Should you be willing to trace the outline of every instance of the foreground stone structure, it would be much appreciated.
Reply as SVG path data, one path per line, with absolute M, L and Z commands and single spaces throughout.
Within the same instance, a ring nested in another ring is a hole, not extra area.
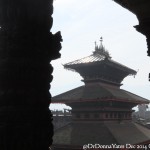
M 54 59 L 60 57 L 59 51 L 61 47 L 60 43 L 61 39 L 60 32 L 53 35 L 50 31 L 53 22 L 52 15 L 53 11 L 52 0 L 4 0 L 0 0 L 0 150 L 35 150 L 48 150 L 52 142 L 53 128 L 51 122 L 51 113 L 48 109 L 51 97 L 49 93 L 50 83 L 52 79 L 51 72 L 52 74 L 53 69 L 49 62 Z M 140 24 L 135 28 L 139 31 L 147 36 L 148 46 L 149 46 L 149 1 L 147 0 L 114 0 L 124 6 L 132 9 L 134 5 L 137 8 L 135 12 L 140 20 Z M 137 5 L 128 2 L 137 3 Z
M 146 36 L 147 40 L 148 54 L 149 57 L 150 55 L 150 25 L 149 27 L 150 23 L 150 11 L 149 7 L 150 5 L 150 1 L 148 0 L 113 0 L 116 2 L 133 13 L 136 15 L 139 22 L 139 25 L 136 25 L 135 27 L 137 30 L 139 32 Z
M 52 80 L 52 73 L 53 69 L 49 62 L 52 60 L 60 57 L 59 51 L 61 48 L 61 36 L 59 32 L 53 35 L 50 31 L 53 21 L 52 15 L 53 11 L 53 0 L 0 0 L 0 70 L 0 150 L 48 150 L 52 142 L 53 128 L 51 121 L 53 120 L 49 109 L 49 105 L 51 101 L 51 96 L 49 92 L 50 87 L 50 83 Z
M 150 8 L 149 10 L 150 5 L 150 1 L 148 0 L 113 0 L 117 3 L 123 7 L 127 9 L 136 15 L 139 22 L 139 25 L 134 26 L 138 32 L 139 32 L 146 36 L 147 48 L 148 48 L 147 53 L 148 56 L 150 56 Z M 150 80 L 150 73 L 149 75 L 149 82 Z

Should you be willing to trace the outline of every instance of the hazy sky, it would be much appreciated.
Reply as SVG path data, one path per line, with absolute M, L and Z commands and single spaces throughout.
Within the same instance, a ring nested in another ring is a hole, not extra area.
M 61 31 L 63 39 L 61 54 L 61 58 L 51 62 L 53 64 L 54 70 L 53 74 L 54 78 L 51 84 L 51 89 L 50 91 L 53 97 L 54 96 L 84 84 L 81 81 L 81 76 L 74 72 L 68 71 L 63 68 L 62 64 L 90 55 L 94 50 L 94 43 L 96 40 L 99 45 L 99 40 L 102 35 L 103 38 L 103 44 L 108 51 L 111 55 L 112 59 L 129 67 L 139 72 L 137 74 L 135 77 L 131 76 L 126 77 L 122 83 L 125 84 L 121 88 L 129 91 L 148 99 L 150 99 L 150 83 L 148 79 L 150 59 L 147 55 L 147 49 L 146 40 L 145 36 L 138 32 L 136 30 L 133 26 L 138 25 L 138 21 L 135 15 L 130 12 L 119 5 L 112 0 L 54 0 L 54 12 L 53 17 L 54 21 L 52 31 L 54 33 L 58 31 Z

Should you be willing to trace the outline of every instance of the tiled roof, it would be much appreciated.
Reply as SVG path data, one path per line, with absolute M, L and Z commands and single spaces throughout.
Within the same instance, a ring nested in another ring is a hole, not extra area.
M 62 102 L 63 103 L 68 103 L 76 101 L 80 101 L 79 102 L 86 100 L 101 100 L 114 99 L 118 100 L 127 101 L 138 103 L 149 103 L 149 100 L 146 99 L 137 95 L 119 88 L 115 88 L 110 86 L 104 86 L 100 84 L 93 84 L 91 85 L 81 86 L 72 90 L 69 91 L 53 97 L 52 99 L 52 103 Z
M 105 59 L 105 56 L 98 54 L 92 54 L 92 55 L 85 57 L 81 59 L 76 60 L 65 64 L 63 65 L 66 66 L 77 64 L 82 64 L 86 63 L 95 62 L 101 61 Z
M 59 129 L 55 131 L 53 139 L 53 143 L 55 144 L 72 145 L 82 145 L 90 143 L 94 143 L 108 144 L 115 143 L 117 142 L 106 126 L 102 123 L 83 123 L 79 122 L 81 123 L 71 123 L 66 126 Z
M 76 69 L 74 69 L 78 66 L 79 67 L 81 65 L 93 64 L 94 62 L 94 64 L 97 63 L 104 63 L 114 67 L 121 68 L 119 69 L 124 70 L 128 72 L 129 72 L 129 74 L 135 75 L 136 73 L 136 71 L 124 65 L 113 60 L 109 57 L 106 57 L 106 56 L 99 53 L 94 53 L 91 55 L 86 57 L 70 62 L 63 65 L 64 67 L 64 68 L 76 71 Z
M 53 139 L 54 140 L 53 144 L 57 145 L 82 145 L 90 143 L 93 144 L 97 143 L 99 144 L 108 145 L 113 143 L 118 144 L 127 144 L 127 143 L 131 144 L 135 144 L 143 142 L 149 140 L 150 138 L 150 130 L 149 130 L 145 128 L 145 129 L 149 134 L 145 134 L 139 130 L 135 124 L 129 121 L 125 121 L 127 122 L 120 122 L 122 123 L 116 122 L 77 122 L 71 123 L 55 131 Z
M 126 122 L 118 123 L 110 123 L 108 122 L 104 124 L 108 127 L 108 128 L 110 132 L 114 135 L 114 137 L 118 142 L 120 144 L 125 144 L 127 143 L 132 144 L 136 144 L 146 141 L 150 139 L 150 130 L 144 127 L 143 127 L 147 132 L 146 134 L 141 131 L 142 130 L 138 128 L 136 123 L 129 122 L 125 123 Z

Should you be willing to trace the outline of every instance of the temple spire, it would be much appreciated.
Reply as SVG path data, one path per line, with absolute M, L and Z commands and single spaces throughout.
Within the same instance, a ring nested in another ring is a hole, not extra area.
M 96 41 L 95 42 L 95 51 L 97 51 L 99 49 Z
M 111 58 L 108 51 L 107 51 L 103 45 L 102 41 L 103 43 L 103 37 L 100 37 L 100 45 L 98 46 L 95 40 L 95 52 L 94 50 L 93 54 L 99 54 L 105 56 L 107 58 Z
M 97 44 L 95 40 L 94 44 L 95 42 L 95 49 L 96 51 Z
M 99 48 L 100 50 L 105 51 L 105 49 L 102 43 L 103 42 L 103 38 L 101 36 L 100 38 L 100 44 Z
M 102 45 L 103 39 L 103 37 L 100 37 L 100 45 Z

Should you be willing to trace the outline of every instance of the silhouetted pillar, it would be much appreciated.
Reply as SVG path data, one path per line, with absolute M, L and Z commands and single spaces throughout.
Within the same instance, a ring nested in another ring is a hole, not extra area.
M 146 36 L 147 46 L 148 50 L 147 51 L 148 56 L 150 56 L 150 19 L 146 20 L 148 21 L 140 21 L 139 25 L 135 26 L 136 30 Z M 149 82 L 150 80 L 150 72 L 149 74 Z
M 147 53 L 149 57 L 150 55 L 150 19 L 146 21 L 144 21 L 138 20 L 140 21 L 139 24 L 139 25 L 134 26 L 138 32 L 139 32 L 146 36 L 147 46 L 148 50 Z
M 51 60 L 60 57 L 59 51 L 61 48 L 61 36 L 59 32 L 53 35 L 50 31 L 53 20 L 52 18 L 53 8 L 52 4 L 54 0 L 0 0 L 0 70 L 0 150 L 48 150 L 52 142 L 53 130 L 51 113 L 49 109 L 49 105 L 51 101 L 51 97 L 49 92 L 50 84 L 52 80 L 52 73 L 53 69 L 50 63 Z
M 145 35 L 147 39 L 148 51 L 148 56 L 150 56 L 150 8 L 149 10 L 150 5 L 150 1 L 148 0 L 133 0 L 135 1 L 131 0 L 113 0 L 116 2 L 136 15 L 139 22 L 139 25 L 138 25 L 134 27 L 138 30 L 137 31 Z
M 139 25 L 134 26 L 138 32 L 139 32 L 146 36 L 147 46 L 148 50 L 147 51 L 148 56 L 150 56 L 150 8 L 149 10 L 150 6 L 150 0 L 113 0 L 116 2 L 136 15 L 139 22 Z M 150 73 L 149 75 L 149 82 L 150 80 Z

